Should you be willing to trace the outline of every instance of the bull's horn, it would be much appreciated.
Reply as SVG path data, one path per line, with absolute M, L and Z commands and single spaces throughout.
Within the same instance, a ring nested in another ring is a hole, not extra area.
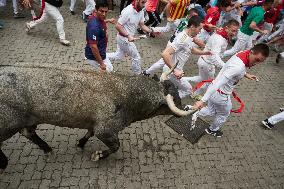
M 169 94 L 166 96 L 166 100 L 169 107 L 172 112 L 178 116 L 185 116 L 190 115 L 196 112 L 198 110 L 191 109 L 193 110 L 185 111 L 180 109 L 176 107 L 175 103 L 174 105 L 173 97 Z
M 161 77 L 162 81 L 168 80 L 167 76 L 170 75 L 177 66 L 178 65 L 178 61 L 170 70 L 162 73 Z

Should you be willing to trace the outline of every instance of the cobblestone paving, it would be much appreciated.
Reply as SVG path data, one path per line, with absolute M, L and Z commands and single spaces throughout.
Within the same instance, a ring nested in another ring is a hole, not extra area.
M 277 113 L 279 108 L 284 106 L 284 62 L 275 65 L 276 54 L 273 52 L 266 63 L 250 70 L 250 72 L 260 76 L 260 82 L 248 81 L 244 79 L 239 85 L 237 92 L 246 104 L 246 108 L 242 114 L 232 114 L 223 129 L 224 137 L 217 139 L 207 135 L 202 137 L 198 144 L 192 145 L 164 124 L 168 117 L 162 116 L 134 123 L 119 134 L 121 145 L 119 151 L 108 158 L 98 162 L 90 162 L 90 155 L 94 149 L 106 148 L 99 140 L 94 137 L 88 142 L 84 151 L 75 148 L 77 141 L 85 134 L 85 130 L 63 128 L 46 125 L 39 126 L 38 133 L 53 149 L 53 154 L 47 156 L 36 146 L 18 134 L 4 142 L 2 149 L 9 159 L 9 165 L 5 171 L 0 177 L 0 188 L 127 188 L 131 189 L 138 188 L 225 188 L 270 188 L 277 189 L 284 188 L 284 124 L 280 122 L 274 130 L 266 130 L 262 128 L 260 122 L 268 116 Z M 11 1 L 6 9 L 0 12 L 0 18 L 6 22 L 5 29 L 0 30 L 0 64 L 15 64 L 24 65 L 30 63 L 43 65 L 83 67 L 92 68 L 84 63 L 85 25 L 78 14 L 71 16 L 66 2 L 61 9 L 65 22 L 66 38 L 71 40 L 73 46 L 65 47 L 59 44 L 55 24 L 50 20 L 37 28 L 28 36 L 24 31 L 25 22 L 29 19 L 13 19 L 12 14 Z M 157 39 L 150 39 L 142 40 L 136 43 L 143 59 L 143 69 L 159 59 L 161 50 L 165 47 L 168 37 L 167 35 Z M 130 61 L 113 62 L 116 71 L 130 73 Z M 109 44 L 108 51 L 114 51 L 116 47 L 114 26 L 109 25 Z M 186 70 L 186 75 L 192 75 L 197 73 L 195 56 Z M 78 1 L 77 12 L 81 12 L 83 8 L 82 2 Z M 109 14 L 117 16 L 117 10 Z

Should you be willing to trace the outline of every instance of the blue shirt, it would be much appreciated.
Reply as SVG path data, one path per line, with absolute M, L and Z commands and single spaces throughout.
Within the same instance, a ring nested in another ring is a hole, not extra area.
M 92 50 L 90 46 L 92 44 L 97 44 L 97 45 L 99 52 L 100 55 L 103 60 L 106 58 L 106 51 L 108 38 L 107 35 L 107 30 L 106 23 L 102 20 L 95 16 L 92 16 L 88 21 L 86 29 L 86 41 L 87 43 L 85 49 L 85 57 L 88 59 L 92 60 L 96 60 L 93 54 Z

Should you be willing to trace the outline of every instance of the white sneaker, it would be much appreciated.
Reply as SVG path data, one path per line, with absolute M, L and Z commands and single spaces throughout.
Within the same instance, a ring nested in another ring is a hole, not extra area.
M 69 41 L 65 39 L 60 39 L 60 43 L 63 45 L 68 46 L 70 46 L 70 41 Z
M 26 29 L 25 29 L 28 34 L 30 32 L 32 28 L 30 24 L 28 23 L 26 23 Z
M 196 124 L 195 124 L 197 120 L 198 116 L 197 113 L 198 115 L 199 111 L 196 111 L 192 116 L 191 125 L 190 130 L 193 130 L 196 126 Z

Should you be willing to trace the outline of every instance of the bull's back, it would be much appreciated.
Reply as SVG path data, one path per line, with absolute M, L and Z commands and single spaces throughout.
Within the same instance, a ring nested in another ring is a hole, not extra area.
M 9 104 L 13 106 L 16 104 L 23 109 L 26 113 L 31 114 L 42 121 L 54 124 L 58 123 L 73 124 L 78 120 L 79 122 L 82 120 L 90 121 L 90 116 L 95 117 L 95 114 L 103 114 L 102 110 L 107 111 L 113 108 L 111 105 L 105 106 L 106 103 L 112 104 L 118 97 L 121 101 L 127 90 L 124 81 L 119 77 L 106 74 L 101 74 L 91 71 L 48 68 L 36 68 L 14 67 L 6 67 L 0 69 L 1 85 L 0 83 L 2 93 L 0 97 L 2 101 L 9 102 Z

